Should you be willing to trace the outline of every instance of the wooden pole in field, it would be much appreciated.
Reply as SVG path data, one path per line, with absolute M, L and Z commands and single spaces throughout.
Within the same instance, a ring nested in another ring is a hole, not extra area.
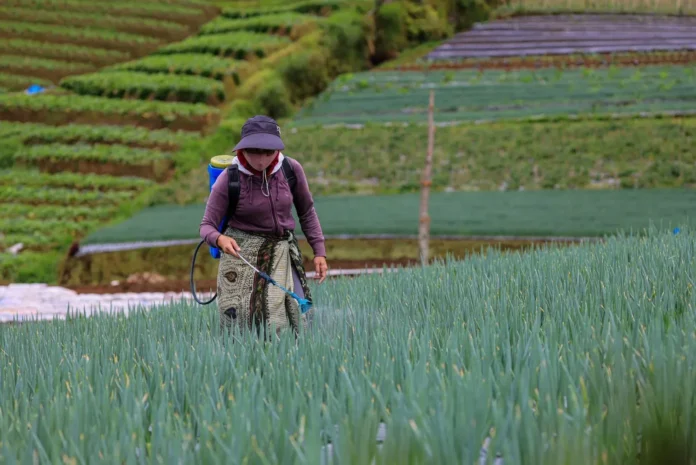
M 429 196 L 431 183 L 432 163 L 434 144 L 434 135 L 435 131 L 434 120 L 434 91 L 430 90 L 430 95 L 428 111 L 428 146 L 425 165 L 421 182 L 422 189 L 421 190 L 420 216 L 419 225 L 419 243 L 421 264 L 424 266 L 428 263 L 430 227 L 430 218 L 428 212 Z

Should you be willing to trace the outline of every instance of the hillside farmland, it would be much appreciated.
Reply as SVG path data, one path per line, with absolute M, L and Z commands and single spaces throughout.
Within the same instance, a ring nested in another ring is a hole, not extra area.
M 75 242 L 102 225 L 127 217 L 154 200 L 161 188 L 176 177 L 184 165 L 217 153 L 234 141 L 226 133 L 218 134 L 217 129 L 236 89 L 255 72 L 259 60 L 290 46 L 305 35 L 307 25 L 320 19 L 321 5 L 307 8 L 306 2 L 298 4 L 299 13 L 286 3 L 289 13 L 282 15 L 256 15 L 252 18 L 238 18 L 239 8 L 213 2 L 183 0 L 140 2 L 94 2 L 83 0 L 11 0 L 0 7 L 0 188 L 0 207 L 4 213 L 0 249 L 19 247 L 20 255 L 0 255 L 0 280 L 37 279 L 36 271 L 26 263 L 44 262 L 52 255 L 55 264 Z M 293 15 L 290 22 L 283 22 L 287 15 Z

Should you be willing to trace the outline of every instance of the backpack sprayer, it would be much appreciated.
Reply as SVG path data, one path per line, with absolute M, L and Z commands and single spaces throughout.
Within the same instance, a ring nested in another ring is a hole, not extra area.
M 219 155 L 211 158 L 208 168 L 209 180 L 209 192 L 211 191 L 214 184 L 221 173 L 226 169 L 228 170 L 228 195 L 229 201 L 228 212 L 223 218 L 218 228 L 218 232 L 223 232 L 231 214 L 235 211 L 239 196 L 240 188 L 238 167 L 232 164 L 234 157 L 230 155 Z M 264 279 L 271 284 L 276 286 L 298 301 L 302 314 L 306 313 L 311 307 L 312 304 L 306 299 L 301 298 L 293 292 L 286 289 L 280 285 L 268 275 L 259 270 L 238 253 L 237 254 L 242 260 Z M 207 305 L 213 302 L 217 296 L 216 292 L 210 300 L 203 302 L 197 297 L 195 289 L 194 276 L 195 262 L 198 251 L 205 241 L 201 240 L 195 250 L 192 258 L 190 274 L 190 282 L 191 292 L 195 301 L 202 305 Z M 293 194 L 296 181 L 293 168 L 286 157 L 283 161 L 282 167 L 291 187 Z M 215 247 L 209 246 L 209 251 L 212 257 L 217 260 L 221 257 L 222 253 L 219 248 Z
M 233 156 L 229 155 L 220 155 L 211 158 L 210 162 L 207 169 L 209 177 L 209 192 L 211 192 L 214 184 L 221 173 L 232 165 Z M 191 292 L 195 301 L 202 305 L 207 305 L 213 302 L 217 296 L 216 292 L 210 300 L 203 302 L 197 297 L 194 280 L 195 261 L 197 256 L 198 251 L 205 241 L 201 239 L 195 250 L 192 259 L 190 273 L 190 284 Z M 209 246 L 209 252 L 212 257 L 217 260 L 221 257 L 221 251 L 216 247 Z M 226 214 L 218 227 L 218 231 L 222 232 L 228 221 L 228 217 Z

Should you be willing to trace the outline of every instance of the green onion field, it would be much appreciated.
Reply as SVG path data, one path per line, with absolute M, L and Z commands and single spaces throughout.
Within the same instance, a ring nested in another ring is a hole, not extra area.
M 5 462 L 79 462 L 99 459 L 110 462 L 320 464 L 324 445 L 331 442 L 335 463 L 476 463 L 485 438 L 490 438 L 487 464 L 499 453 L 506 464 L 624 463 L 628 464 L 689 463 L 694 451 L 696 360 L 695 305 L 696 240 L 692 232 L 662 233 L 652 230 L 648 237 L 614 238 L 603 244 L 503 256 L 493 253 L 459 263 L 331 282 L 316 289 L 313 325 L 297 342 L 286 334 L 268 345 L 248 336 L 234 340 L 219 332 L 216 308 L 181 304 L 123 316 L 98 316 L 0 328 L 0 448 Z M 379 445 L 375 440 L 381 422 L 387 434 Z

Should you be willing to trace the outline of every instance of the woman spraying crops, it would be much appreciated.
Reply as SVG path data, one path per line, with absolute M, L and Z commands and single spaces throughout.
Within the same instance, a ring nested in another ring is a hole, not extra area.
M 213 184 L 200 227 L 200 235 L 206 243 L 222 250 L 217 279 L 217 298 L 221 326 L 229 328 L 236 325 L 241 329 L 270 329 L 272 325 L 278 331 L 289 328 L 297 334 L 300 324 L 306 328 L 308 314 L 302 314 L 297 301 L 276 286 L 271 285 L 242 260 L 244 259 L 281 286 L 310 301 L 311 297 L 297 241 L 294 234 L 295 222 L 291 212 L 294 203 L 302 230 L 314 252 L 314 265 L 320 284 L 326 278 L 327 268 L 324 238 L 305 174 L 300 163 L 283 155 L 280 151 L 285 149 L 276 120 L 265 116 L 256 116 L 247 120 L 241 131 L 242 138 L 233 150 L 238 155 L 231 161 L 232 171 L 224 170 Z M 222 234 L 218 228 L 225 217 L 229 219 Z M 238 184 L 229 184 L 231 171 L 238 179 Z M 230 186 L 237 186 L 237 190 L 231 190 Z

